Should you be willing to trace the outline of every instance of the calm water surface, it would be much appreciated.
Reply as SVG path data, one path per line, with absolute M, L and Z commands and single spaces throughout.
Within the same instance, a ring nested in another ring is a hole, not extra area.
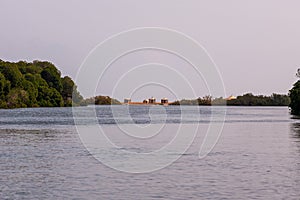
M 40 108 L 28 109 L 0 110 L 0 199 L 300 199 L 300 120 L 292 118 L 287 107 L 228 107 L 223 132 L 217 144 L 211 153 L 203 159 L 197 158 L 203 135 L 198 135 L 189 149 L 177 161 L 163 169 L 150 173 L 134 174 L 119 172 L 104 165 L 95 159 L 84 147 L 76 132 L 71 108 Z M 98 106 L 96 110 L 98 123 L 104 126 L 113 139 L 121 145 L 127 145 L 126 148 L 134 147 L 132 151 L 143 151 L 147 148 L 152 150 L 165 144 L 168 137 L 154 137 L 155 142 L 141 140 L 133 141 L 132 138 L 116 135 L 117 123 L 131 125 L 165 124 L 176 129 L 179 123 L 194 125 L 199 124 L 200 130 L 206 130 L 210 121 L 211 113 L 218 114 L 218 110 L 212 111 L 210 107 L 197 107 L 189 106 L 183 107 L 171 106 L 167 107 L 155 106 L 133 106 L 129 108 L 129 114 L 125 112 L 124 106 L 115 106 L 118 115 L 113 115 L 109 106 Z M 91 120 L 84 114 L 86 110 L 94 108 L 82 108 L 81 125 L 91 125 Z M 221 123 L 215 120 L 211 123 Z M 169 135 L 175 134 L 170 131 Z M 181 118 L 183 111 L 185 115 Z

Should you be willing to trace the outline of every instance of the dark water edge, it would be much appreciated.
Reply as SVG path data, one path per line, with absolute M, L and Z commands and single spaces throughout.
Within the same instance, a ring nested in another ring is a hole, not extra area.
M 201 134 L 197 136 L 188 151 L 183 154 L 181 158 L 171 165 L 153 173 L 135 174 L 123 173 L 110 168 L 97 161 L 83 146 L 73 125 L 64 123 L 55 124 L 58 118 L 66 119 L 70 115 L 55 109 L 46 111 L 44 109 L 39 117 L 41 121 L 49 121 L 49 125 L 40 125 L 34 122 L 29 122 L 37 116 L 27 117 L 27 124 L 6 124 L 1 121 L 0 130 L 0 199 L 7 199 L 299 199 L 300 169 L 300 119 L 291 119 L 287 108 L 233 108 L 236 110 L 228 110 L 229 116 L 226 122 L 220 139 L 212 152 L 202 160 L 197 157 L 203 137 Z M 6 113 L 6 116 L 25 119 L 22 113 L 28 115 L 28 110 L 22 110 L 17 114 Z M 106 125 L 113 135 L 116 126 L 112 124 Z M 205 130 L 208 123 L 200 123 L 201 130 Z M 172 111 L 174 117 L 178 111 Z M 169 124 L 175 127 L 177 123 Z M 113 159 L 115 155 L 108 155 Z M 53 121 L 48 117 L 53 116 Z M 143 148 L 142 144 L 139 148 Z

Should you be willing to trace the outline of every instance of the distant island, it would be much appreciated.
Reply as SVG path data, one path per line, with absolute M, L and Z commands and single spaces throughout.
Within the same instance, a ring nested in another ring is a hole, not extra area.
M 155 98 L 152 97 L 141 102 L 132 102 L 131 99 L 125 99 L 122 103 L 118 100 L 108 96 L 97 96 L 84 99 L 80 94 L 75 83 L 70 77 L 66 76 L 62 77 L 60 72 L 55 66 L 55 65 L 47 61 L 38 61 L 28 62 L 24 61 L 14 62 L 9 62 L 0 60 L 0 108 L 13 108 L 36 107 L 61 107 L 95 105 L 119 105 L 123 104 L 136 105 L 200 105 L 210 106 L 213 105 L 244 106 L 289 106 L 291 101 L 289 95 L 279 94 L 272 94 L 271 96 L 255 95 L 248 93 L 238 97 L 231 96 L 224 99 L 223 97 L 215 98 L 209 95 L 195 99 L 187 99 L 177 100 L 170 103 L 166 97 L 157 102 Z M 294 89 L 290 91 L 294 98 L 298 95 L 297 91 L 300 86 L 299 80 L 294 86 Z M 299 105 L 297 103 L 293 103 L 294 107 Z

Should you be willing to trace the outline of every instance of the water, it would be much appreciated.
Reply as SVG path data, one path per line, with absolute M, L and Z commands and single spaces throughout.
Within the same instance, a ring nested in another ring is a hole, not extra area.
M 107 106 L 96 106 L 97 122 L 101 124 L 114 142 L 122 148 L 135 152 L 152 151 L 165 145 L 166 141 L 175 136 L 172 131 L 148 139 L 134 139 L 116 134 L 118 129 L 116 123 L 131 126 L 135 123 L 140 126 L 155 124 L 159 125 L 163 124 L 175 131 L 181 122 L 187 126 L 199 125 L 200 131 L 187 151 L 174 163 L 160 170 L 149 173 L 134 174 L 121 172 L 104 165 L 93 157 L 83 146 L 74 126 L 74 121 L 71 108 L 43 108 L 4 110 L 0 110 L 0 199 L 299 199 L 300 193 L 300 120 L 291 116 L 288 109 L 284 107 L 228 107 L 222 135 L 212 152 L 206 158 L 198 159 L 199 150 L 210 121 L 214 123 L 222 123 L 218 120 L 210 119 L 212 114 L 217 115 L 221 113 L 222 108 L 213 110 L 209 107 L 195 107 L 191 106 L 181 107 L 171 106 L 167 107 L 155 106 L 130 106 L 128 115 L 124 106 L 116 106 L 114 112 Z M 79 126 L 93 125 L 95 122 L 85 115 L 90 108 L 83 108 Z M 108 151 L 105 155 L 113 159 L 119 159 Z

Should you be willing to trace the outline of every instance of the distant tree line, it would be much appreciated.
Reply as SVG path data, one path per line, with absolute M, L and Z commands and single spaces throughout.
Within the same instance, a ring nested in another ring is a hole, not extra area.
M 219 98 L 214 98 L 213 100 L 212 96 L 208 96 L 200 97 L 196 99 L 193 99 L 189 100 L 185 99 L 171 103 L 170 105 L 203 105 L 207 106 L 214 105 L 219 105 L 240 106 L 288 106 L 290 103 L 290 99 L 288 95 L 280 94 L 275 94 L 275 93 L 270 96 L 258 95 L 253 95 L 252 93 L 248 93 L 241 96 L 239 96 L 235 99 L 227 100 L 221 97 Z
M 84 103 L 88 105 L 121 105 L 121 102 L 116 99 L 112 98 L 108 96 L 95 96 L 97 97 L 93 97 L 85 99 Z
M 69 76 L 61 77 L 61 73 L 52 63 L 45 61 L 39 61 L 27 62 L 23 61 L 15 62 L 8 62 L 0 60 L 0 108 L 42 107 L 60 107 L 65 106 L 94 104 L 99 105 L 120 105 L 121 102 L 108 96 L 98 96 L 90 98 L 84 100 L 78 91 L 74 82 Z M 273 94 L 271 96 L 255 95 L 249 93 L 239 96 L 235 99 L 227 100 L 221 97 L 219 98 L 212 98 L 212 96 L 206 96 L 195 99 L 182 99 L 169 104 L 172 105 L 217 105 L 244 106 L 290 106 L 293 114 L 300 114 L 300 81 L 297 81 L 294 86 L 290 91 L 289 95 Z
M 270 96 L 258 95 L 257 96 L 252 94 L 253 93 L 247 93 L 242 96 L 238 96 L 237 99 L 234 99 L 227 101 L 227 105 L 238 106 L 288 106 L 290 103 L 290 99 L 288 95 L 279 94 L 275 94 L 275 93 Z
M 211 105 L 213 100 L 212 97 L 212 96 L 207 95 L 202 98 L 200 97 L 196 99 L 186 99 L 178 100 L 174 102 L 169 104 L 170 105 Z
M 83 102 L 83 98 L 77 90 L 77 87 L 71 78 L 67 76 L 61 78 L 61 73 L 52 63 L 44 61 L 34 61 L 30 63 L 25 61 L 13 62 L 7 62 L 0 60 L 0 108 L 10 108 L 33 107 L 57 107 L 77 105 L 81 105 Z

